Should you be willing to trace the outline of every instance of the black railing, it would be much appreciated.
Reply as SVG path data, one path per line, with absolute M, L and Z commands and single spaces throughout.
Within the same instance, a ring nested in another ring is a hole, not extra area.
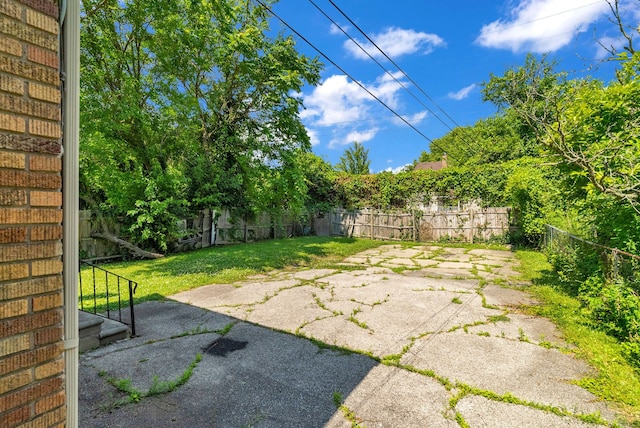
M 131 334 L 135 337 L 135 322 L 133 297 L 136 291 L 137 286 L 137 282 L 128 279 L 86 261 L 80 261 L 79 284 L 79 302 L 80 310 L 91 313 L 129 325 L 131 329 Z M 90 285 L 85 284 L 91 293 L 87 293 L 83 290 L 83 276 L 90 276 Z M 129 308 L 129 317 L 123 317 L 123 311 Z M 128 295 L 122 296 L 123 292 L 122 288 L 126 288 Z

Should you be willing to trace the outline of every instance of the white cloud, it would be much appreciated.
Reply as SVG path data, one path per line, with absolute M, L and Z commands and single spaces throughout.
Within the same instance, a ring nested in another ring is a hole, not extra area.
M 375 127 L 363 131 L 359 131 L 355 130 L 348 133 L 345 138 L 343 145 L 350 144 L 354 142 L 364 143 L 364 142 L 372 140 L 376 135 L 380 128 Z
M 437 35 L 423 32 L 418 32 L 411 29 L 404 29 L 395 27 L 391 27 L 380 33 L 374 34 L 370 37 L 380 49 L 392 58 L 397 58 L 403 55 L 418 53 L 426 54 L 431 53 L 436 47 L 447 46 L 442 38 Z M 344 44 L 345 49 L 351 53 L 358 59 L 365 59 L 369 58 L 367 54 L 351 40 L 347 40 Z M 372 44 L 368 41 L 356 40 L 373 58 L 379 58 L 383 57 L 382 53 Z
M 404 171 L 407 167 L 412 166 L 412 164 L 408 164 L 394 168 L 390 167 L 388 167 L 383 171 L 388 172 L 392 172 L 393 174 L 397 174 Z
M 426 110 L 410 115 L 401 115 L 408 123 L 414 126 L 418 125 L 426 118 L 428 114 Z M 404 126 L 406 125 L 404 121 L 397 117 L 393 117 L 393 122 L 398 125 Z
M 339 28 L 336 24 L 332 23 L 330 27 L 330 34 L 335 35 L 341 35 L 345 33 L 343 32 L 347 32 L 352 28 L 349 26 L 341 25 Z
M 316 145 L 320 144 L 320 140 L 319 135 L 317 130 L 309 129 L 307 128 L 306 130 L 310 140 L 312 146 L 316 146 Z
M 465 87 L 456 92 L 449 92 L 447 96 L 452 99 L 459 101 L 464 99 L 468 97 L 472 90 L 476 88 L 476 84 L 472 84 L 470 85 Z
M 510 17 L 504 20 L 498 20 L 484 26 L 481 30 L 480 35 L 476 40 L 481 46 L 502 49 L 508 49 L 514 52 L 530 51 L 537 53 L 553 52 L 565 46 L 572 40 L 576 33 L 585 31 L 588 25 L 594 22 L 604 15 L 610 12 L 607 3 L 602 0 L 585 4 L 585 0 L 520 0 L 519 5 L 512 9 Z
M 363 142 L 370 141 L 388 125 L 407 127 L 404 123 L 395 117 L 374 98 L 355 82 L 342 75 L 332 75 L 313 88 L 312 92 L 302 96 L 305 109 L 300 112 L 300 116 L 307 129 L 313 145 L 328 143 L 329 148 L 335 148 L 350 144 L 354 141 Z M 368 90 L 395 111 L 402 112 L 401 98 L 402 86 L 397 82 L 402 80 L 402 74 L 398 72 L 392 76 L 384 73 L 372 82 L 363 83 Z M 427 116 L 426 110 L 417 113 L 403 116 L 409 123 L 416 125 L 422 122 Z

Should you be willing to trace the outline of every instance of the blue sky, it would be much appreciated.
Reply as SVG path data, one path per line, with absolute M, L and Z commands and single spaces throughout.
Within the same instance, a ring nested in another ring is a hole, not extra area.
M 314 152 L 334 165 L 353 140 L 362 143 L 369 151 L 372 172 L 397 170 L 416 159 L 422 151 L 429 150 L 429 140 L 439 138 L 458 125 L 471 125 L 478 120 L 495 114 L 495 107 L 481 100 L 480 84 L 493 74 L 502 75 L 507 68 L 523 64 L 526 53 L 547 54 L 559 62 L 559 68 L 575 77 L 593 76 L 608 82 L 613 79 L 614 64 L 600 61 L 606 53 L 597 42 L 620 46 L 619 33 L 609 21 L 611 13 L 606 0 L 332 0 L 336 5 L 406 73 L 416 86 L 390 62 L 327 0 L 312 0 L 341 27 L 337 28 L 308 0 L 280 0 L 273 8 L 274 12 L 324 53 L 351 77 L 322 57 L 324 68 L 320 85 L 304 88 L 302 95 L 306 109 L 300 113 L 312 141 Z M 635 0 L 620 0 L 625 20 L 635 25 L 640 21 L 639 2 Z M 355 83 L 353 77 L 417 129 L 420 134 L 404 123 Z M 342 29 L 355 39 L 391 73 L 384 71 L 344 34 Z M 312 56 L 320 54 L 295 35 L 299 52 Z M 290 30 L 274 19 L 272 26 L 290 34 Z

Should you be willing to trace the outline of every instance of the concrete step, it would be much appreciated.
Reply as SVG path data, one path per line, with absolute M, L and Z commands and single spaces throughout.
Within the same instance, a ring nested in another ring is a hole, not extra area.
M 116 341 L 128 338 L 130 335 L 129 327 L 125 324 L 90 313 L 79 311 L 79 351 L 83 352 L 88 350 L 97 348 Z
M 130 338 L 130 333 L 129 326 L 120 322 L 109 319 L 104 319 L 104 323 L 102 324 L 102 328 L 99 335 L 100 345 L 101 346 L 120 340 Z

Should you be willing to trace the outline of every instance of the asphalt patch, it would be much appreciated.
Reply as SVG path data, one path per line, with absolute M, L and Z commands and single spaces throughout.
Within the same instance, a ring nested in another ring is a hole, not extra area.
M 244 349 L 247 346 L 248 342 L 244 341 L 239 341 L 223 337 L 215 341 L 204 350 L 205 353 L 216 356 L 226 357 L 229 353 Z

